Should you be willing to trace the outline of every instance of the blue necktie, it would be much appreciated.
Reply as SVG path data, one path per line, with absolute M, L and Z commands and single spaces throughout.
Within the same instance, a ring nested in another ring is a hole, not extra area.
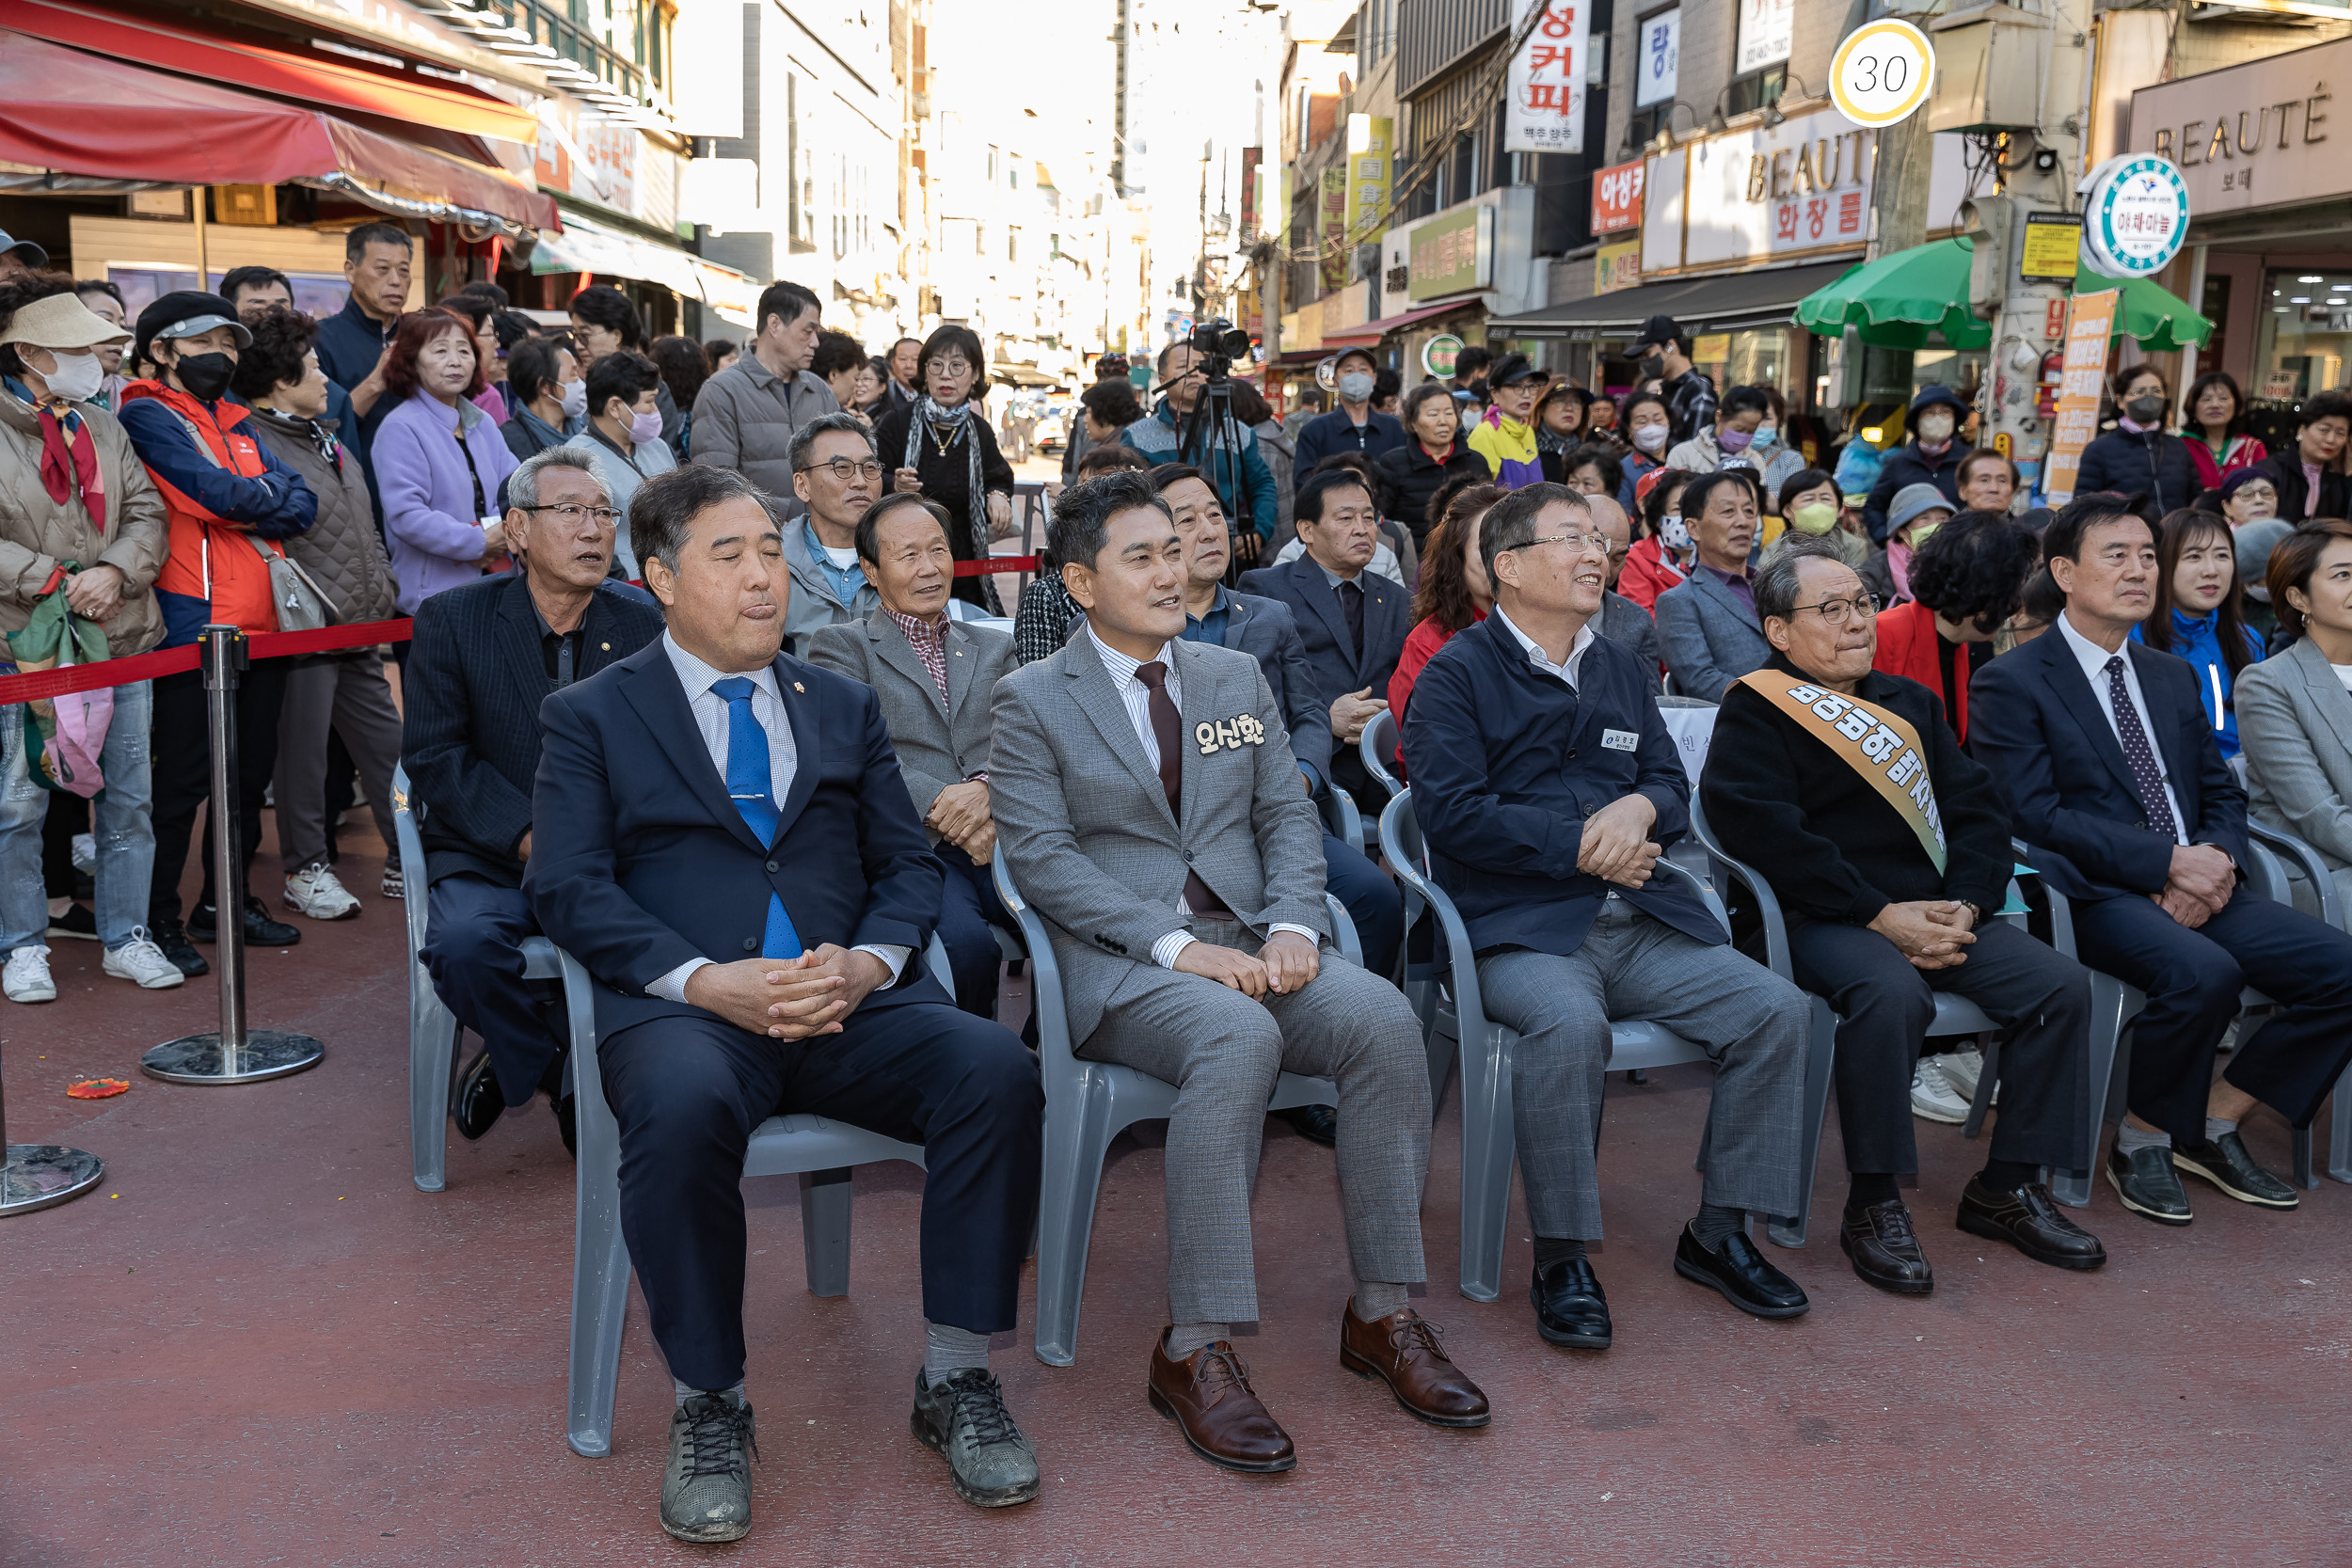
M 727 788 L 746 824 L 764 847 L 771 844 L 781 816 L 773 796 L 768 735 L 755 715 L 751 699 L 755 687 L 749 678 L 738 676 L 714 682 L 710 689 L 728 704 Z M 780 896 L 771 892 L 760 955 L 772 960 L 799 957 L 804 949 Z

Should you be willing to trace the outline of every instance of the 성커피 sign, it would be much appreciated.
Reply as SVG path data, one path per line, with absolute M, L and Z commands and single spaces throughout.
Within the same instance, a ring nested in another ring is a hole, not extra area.
M 2121 154 L 2097 166 L 2086 180 L 2081 256 L 2087 265 L 2105 276 L 2123 277 L 2149 276 L 2168 266 L 2182 247 L 2191 214 L 2186 185 L 2179 168 L 2169 158 L 2146 152 Z
M 1542 13 L 1509 67 L 1504 150 L 1580 154 L 1583 149 L 1587 86 L 1590 0 L 1527 0 L 1518 9 L 1522 20 L 1539 8 Z

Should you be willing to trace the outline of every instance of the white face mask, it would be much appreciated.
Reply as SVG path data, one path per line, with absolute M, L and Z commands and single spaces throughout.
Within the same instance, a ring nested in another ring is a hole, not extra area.
M 103 379 L 103 370 L 95 353 L 72 355 L 61 350 L 49 350 L 56 368 L 42 378 L 54 396 L 72 402 L 87 402 L 99 394 Z
M 1669 431 L 1667 425 L 1652 424 L 1635 428 L 1632 434 L 1633 444 L 1640 450 L 1645 452 L 1654 453 L 1665 446 Z
M 584 379 L 560 384 L 561 412 L 566 420 L 584 418 L 587 408 L 587 395 Z
M 1956 425 L 1955 418 L 1950 412 L 1941 409 L 1922 413 L 1916 423 L 1916 433 L 1920 440 L 1932 444 L 1947 440 L 1952 435 Z
M 1661 540 L 1667 546 L 1677 552 L 1692 548 L 1692 541 L 1686 523 L 1678 515 L 1670 514 L 1661 517 L 1659 533 Z

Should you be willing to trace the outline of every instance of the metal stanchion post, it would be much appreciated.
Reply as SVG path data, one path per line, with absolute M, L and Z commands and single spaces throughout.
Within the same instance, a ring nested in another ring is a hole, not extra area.
M 244 908 L 234 694 L 248 654 L 244 632 L 232 626 L 209 625 L 201 636 L 201 666 L 207 696 L 211 770 L 210 816 L 213 836 L 220 1025 L 218 1033 L 184 1037 L 152 1047 L 141 1059 L 142 1071 L 165 1082 L 203 1085 L 241 1084 L 285 1076 L 314 1066 L 323 1058 L 324 1045 L 309 1036 L 274 1030 L 247 1030 L 245 1013 Z
M 0 1091 L 0 1149 L 6 1156 L 0 1164 L 0 1215 L 25 1212 L 62 1203 L 96 1186 L 103 1175 L 103 1163 L 95 1156 L 76 1148 L 54 1145 L 11 1145 L 7 1142 L 5 1093 Z

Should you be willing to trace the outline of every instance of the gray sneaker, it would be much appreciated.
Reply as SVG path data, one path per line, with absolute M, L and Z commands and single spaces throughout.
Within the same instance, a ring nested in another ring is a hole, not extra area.
M 1004 1403 L 998 1380 L 984 1369 L 962 1370 L 933 1386 L 919 1370 L 911 1424 L 914 1435 L 947 1460 L 956 1493 L 966 1501 L 986 1508 L 1007 1507 L 1032 1500 L 1040 1495 L 1041 1480 L 1033 1447 L 1018 1429 Z
M 675 1538 L 692 1543 L 727 1543 L 744 1538 L 751 1527 L 751 1493 L 748 1458 L 757 1454 L 753 1409 L 739 1390 L 723 1394 L 692 1396 L 675 1410 L 670 1434 L 671 1451 L 662 1490 L 660 1513 L 663 1529 Z

